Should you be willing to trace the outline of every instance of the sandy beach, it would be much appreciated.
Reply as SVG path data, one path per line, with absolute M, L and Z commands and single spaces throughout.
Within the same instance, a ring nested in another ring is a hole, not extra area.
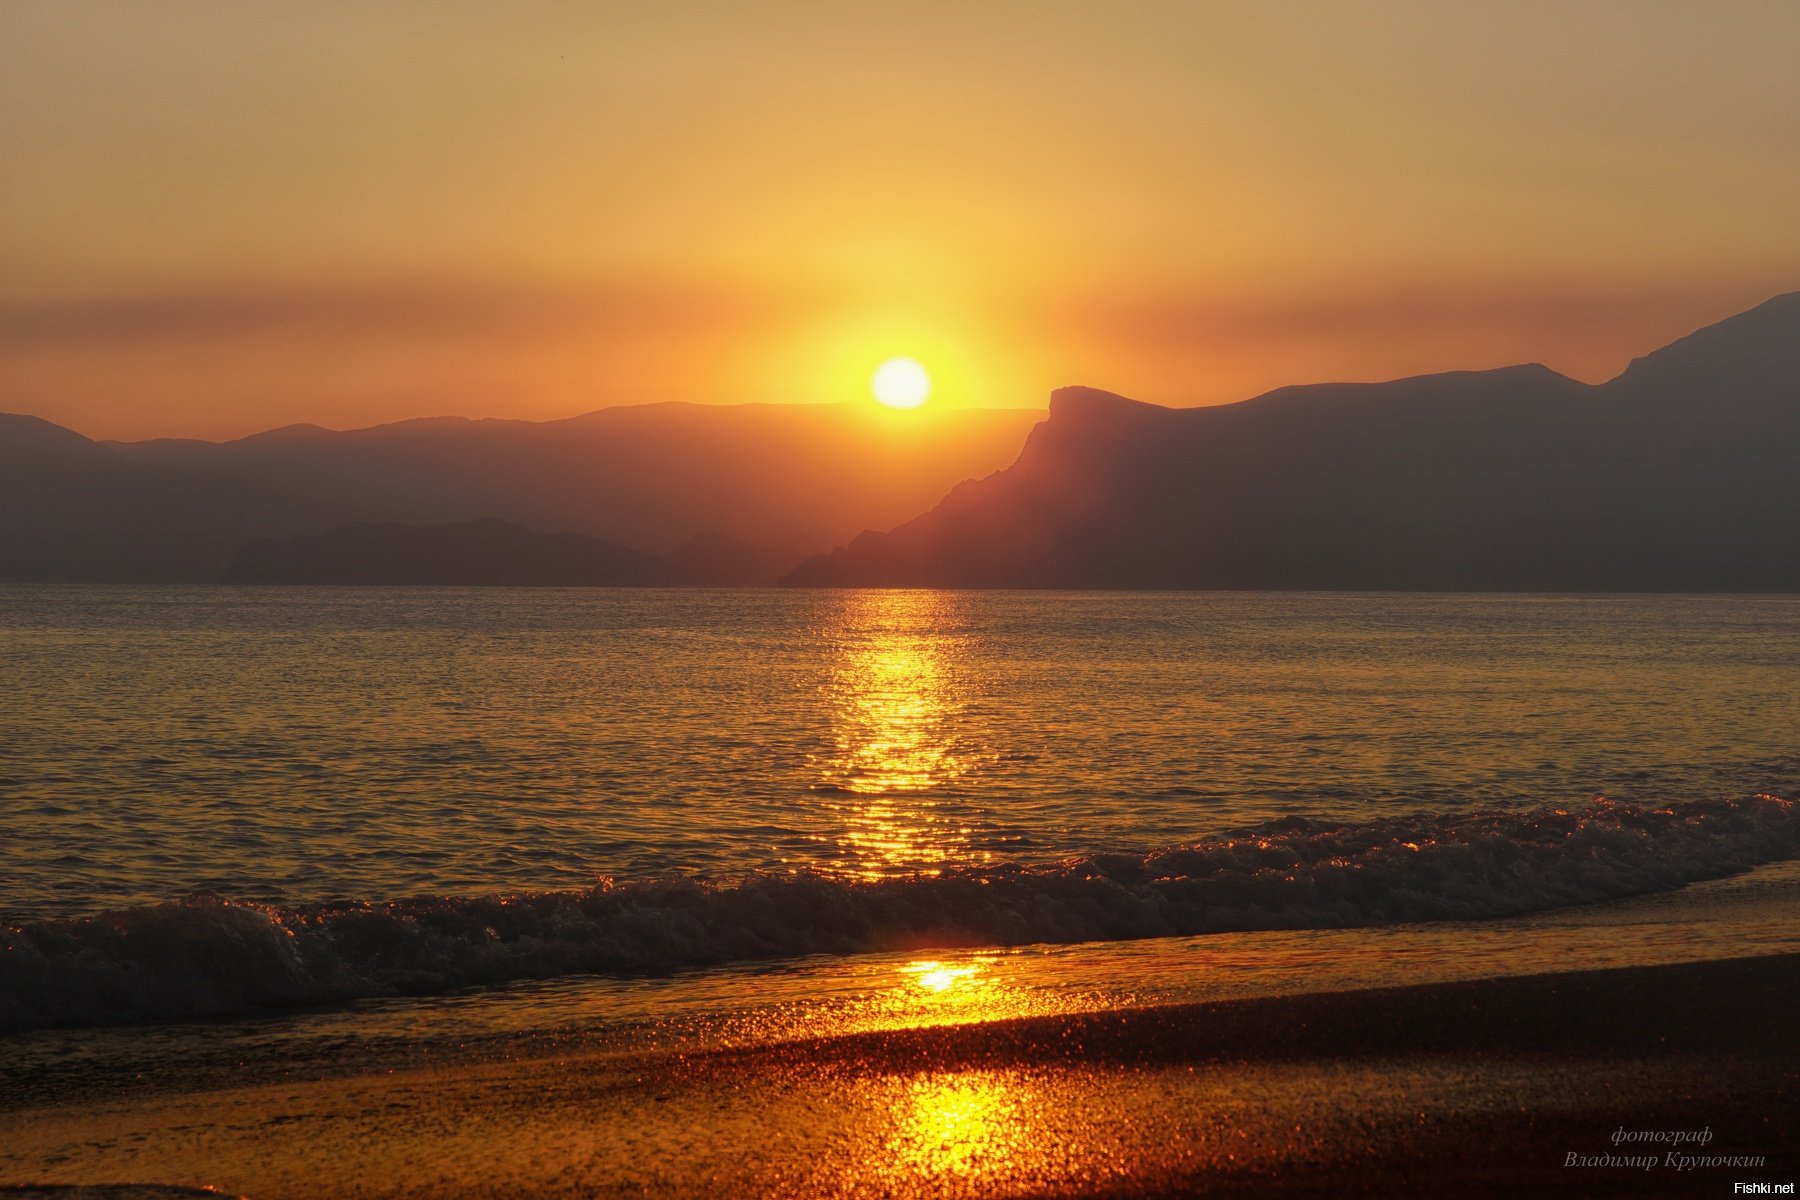
M 251 1197 L 843 1195 L 925 1196 L 1112 1195 L 1729 1195 L 1734 1183 L 1793 1179 L 1793 1121 L 1800 1115 L 1800 1033 L 1791 1019 L 1800 955 L 1778 956 L 1136 1009 L 864 1034 L 696 1052 L 535 1053 L 529 1039 L 469 1062 L 359 1074 L 351 1061 L 317 1078 L 135 1095 L 130 1080 L 6 1112 L 0 1178 L 14 1184 L 156 1183 L 208 1187 Z

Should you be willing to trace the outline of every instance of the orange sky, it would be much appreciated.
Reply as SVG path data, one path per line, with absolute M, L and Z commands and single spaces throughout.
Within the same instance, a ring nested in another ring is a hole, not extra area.
M 939 405 L 1042 405 L 1049 388 L 1079 381 L 1174 405 L 1230 401 L 1280 384 L 1538 361 L 1595 381 L 1687 330 L 1800 285 L 1800 7 L 1790 3 L 1513 5 L 1120 3 L 364 4 L 87 3 L 8 0 L 0 25 L 0 409 L 33 412 L 98 437 L 231 436 L 298 420 L 344 427 L 431 413 L 555 417 L 619 402 L 863 399 L 875 363 L 905 353 L 933 369 Z

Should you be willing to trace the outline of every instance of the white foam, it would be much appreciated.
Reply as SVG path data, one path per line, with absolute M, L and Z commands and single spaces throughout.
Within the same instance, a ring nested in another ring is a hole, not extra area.
M 0 1030 L 203 1017 L 576 973 L 656 973 L 743 960 L 928 947 L 1070 942 L 1263 929 L 1325 928 L 1514 915 L 1573 904 L 1662 891 L 1800 855 L 1800 812 L 1790 800 L 1763 795 L 1654 808 L 1600 800 L 1584 808 L 1411 817 L 1357 824 L 1323 824 L 1296 819 L 1141 855 L 1095 855 L 1049 867 L 952 870 L 933 876 L 863 882 L 812 874 L 749 877 L 728 886 L 692 879 L 599 886 L 583 891 L 284 908 L 203 896 L 81 919 L 48 921 L 7 929 L 0 951 Z

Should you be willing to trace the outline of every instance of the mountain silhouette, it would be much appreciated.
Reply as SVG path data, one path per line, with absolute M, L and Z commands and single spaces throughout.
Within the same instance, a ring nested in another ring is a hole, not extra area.
M 615 407 L 561 421 L 427 419 L 341 432 L 298 424 L 226 443 L 168 439 L 134 443 L 98 443 L 34 417 L 0 415 L 0 580 L 218 581 L 233 551 L 261 539 L 315 535 L 352 522 L 444 526 L 495 517 L 530 529 L 575 532 L 658 556 L 673 553 L 699 537 L 719 536 L 732 545 L 769 548 L 751 575 L 769 576 L 868 527 L 891 525 L 924 510 L 952 484 L 1007 462 L 1042 410 L 926 410 L 897 417 L 872 405 L 655 405 Z M 746 562 L 724 568 L 701 545 L 685 568 L 691 579 L 744 578 Z
M 748 544 L 712 531 L 697 535 L 675 551 L 662 558 L 672 584 L 683 586 L 773 587 L 807 556 Z
M 581 534 L 541 534 L 503 520 L 491 519 L 437 526 L 411 526 L 382 522 L 350 523 L 320 535 L 258 540 L 232 554 L 223 578 L 227 584 L 510 586 L 767 586 L 795 565 L 796 557 L 749 546 L 719 535 L 702 535 L 670 556 L 654 556 Z
M 1606 385 L 1586 385 L 1536 365 L 1360 384 L 1289 387 L 1230 406 L 1173 410 L 1086 387 L 1061 388 L 1013 466 L 953 489 L 934 509 L 885 533 L 869 532 L 800 566 L 784 582 L 804 586 L 1512 590 L 1800 590 L 1800 494 L 1792 485 L 1800 444 L 1800 294 L 1788 294 L 1646 355 Z

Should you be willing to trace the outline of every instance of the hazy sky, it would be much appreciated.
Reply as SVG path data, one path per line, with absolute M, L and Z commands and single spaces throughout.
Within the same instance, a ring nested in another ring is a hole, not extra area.
M 1231 401 L 1286 382 L 1372 378 L 1536 360 L 1591 381 L 1614 375 L 1632 356 L 1800 283 L 1800 3 L 1317 4 L 1093 3 L 379 3 L 234 4 L 7 0 L 0 8 L 0 409 L 33 412 L 95 436 L 231 436 L 298 420 L 343 427 L 432 413 L 550 417 L 628 401 L 862 400 L 877 362 L 908 353 L 933 370 L 940 404 L 1041 405 L 1049 388 L 1078 381 L 1173 405 Z

